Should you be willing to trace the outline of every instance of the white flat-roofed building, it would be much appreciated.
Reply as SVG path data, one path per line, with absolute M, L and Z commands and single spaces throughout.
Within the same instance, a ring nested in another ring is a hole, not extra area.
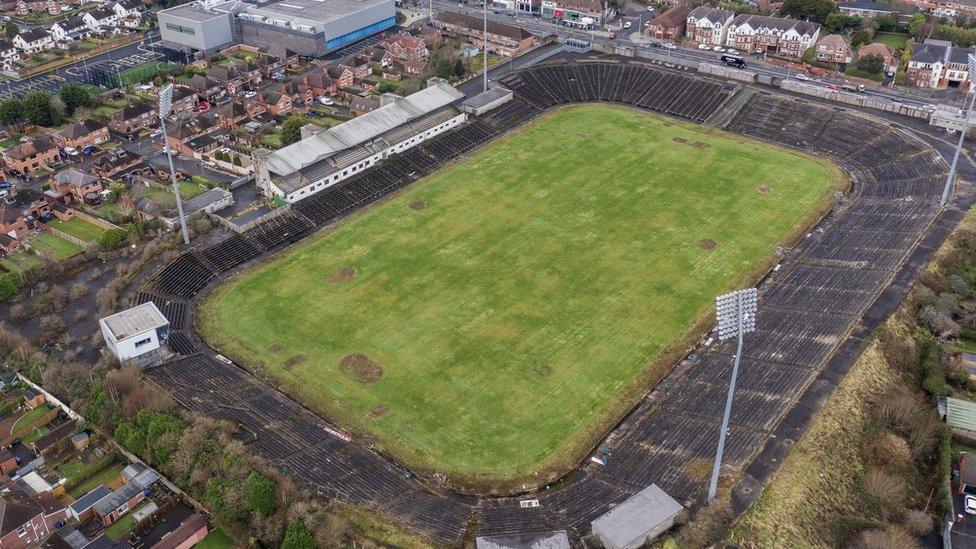
M 673 526 L 678 514 L 683 510 L 683 506 L 654 484 L 647 487 L 596 519 L 591 523 L 592 533 L 600 539 L 606 549 L 636 549 L 645 545 Z
M 143 362 L 148 359 L 166 342 L 169 332 L 170 323 L 153 302 L 147 302 L 98 320 L 104 340 L 111 351 L 122 363 L 135 359 Z
M 201 2 L 191 2 L 162 10 L 157 13 L 162 45 L 169 49 L 184 51 L 195 51 L 207 54 L 213 53 L 234 43 L 232 13 L 238 4 L 237 2 L 226 2 L 205 4 Z
M 463 94 L 446 82 L 437 82 L 407 97 L 400 97 L 372 111 L 324 131 L 315 134 L 273 152 L 260 148 L 253 153 L 256 185 L 266 196 L 278 196 L 291 203 L 310 196 L 347 178 L 357 174 L 391 155 L 405 151 L 435 136 L 461 124 L 467 119 L 467 115 L 457 109 L 456 103 L 465 98 Z

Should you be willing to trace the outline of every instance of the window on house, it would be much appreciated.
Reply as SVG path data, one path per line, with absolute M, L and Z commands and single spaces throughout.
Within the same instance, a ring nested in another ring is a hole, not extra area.
M 151 338 L 146 338 L 135 342 L 135 347 L 138 348 L 145 345 L 150 343 L 151 342 Z

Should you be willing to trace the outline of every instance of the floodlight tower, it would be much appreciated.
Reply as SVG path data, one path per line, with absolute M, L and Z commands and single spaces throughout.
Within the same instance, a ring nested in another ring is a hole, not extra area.
M 954 179 L 959 157 L 966 135 L 972 124 L 972 113 L 974 105 L 976 101 L 976 89 L 973 89 L 976 82 L 976 74 L 973 72 L 976 67 L 976 56 L 970 53 L 967 57 L 969 69 L 969 79 L 971 96 L 969 100 L 968 108 L 963 112 L 964 118 L 962 126 L 957 144 L 946 180 L 940 201 L 940 206 L 944 206 L 947 202 L 951 187 Z
M 483 3 L 483 92 L 488 92 L 488 70 L 487 47 L 487 4 L 488 0 L 484 0 Z
M 159 96 L 159 104 L 158 113 L 160 125 L 163 135 L 164 149 L 168 158 L 168 162 L 175 199 L 183 237 L 184 243 L 188 245 L 190 241 L 182 204 L 180 190 L 175 171 L 172 154 L 172 150 L 168 145 L 166 138 L 167 134 L 166 132 L 165 119 L 171 111 L 172 103 L 173 84 L 170 83 L 165 85 L 160 91 Z
M 737 336 L 737 345 L 718 443 L 709 487 L 708 498 L 709 503 L 715 499 L 724 450 L 726 437 L 742 350 L 744 333 L 755 331 L 757 304 L 757 291 L 754 287 L 721 295 L 716 298 L 716 321 L 719 340 L 725 340 Z

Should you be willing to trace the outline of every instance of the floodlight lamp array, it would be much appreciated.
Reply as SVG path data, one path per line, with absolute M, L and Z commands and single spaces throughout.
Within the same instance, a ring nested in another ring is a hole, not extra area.
M 755 332 L 758 295 L 756 288 L 750 288 L 721 295 L 716 298 L 716 325 L 719 339 L 724 340 L 737 336 L 740 330 L 741 323 L 741 333 Z

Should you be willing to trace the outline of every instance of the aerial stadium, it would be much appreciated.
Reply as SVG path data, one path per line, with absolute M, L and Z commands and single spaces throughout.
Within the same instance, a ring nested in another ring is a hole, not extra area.
M 236 423 L 240 439 L 286 474 L 323 496 L 370 509 L 439 545 L 457 545 L 470 538 L 559 531 L 576 540 L 589 533 L 614 508 L 652 487 L 688 509 L 701 503 L 708 483 L 731 366 L 732 346 L 711 336 L 713 297 L 728 290 L 758 285 L 763 311 L 742 357 L 721 483 L 744 503 L 755 497 L 808 418 L 850 364 L 870 330 L 894 308 L 930 251 L 962 215 L 937 203 L 948 166 L 938 151 L 911 132 L 869 115 L 715 79 L 636 63 L 591 59 L 526 67 L 500 79 L 509 100 L 432 134 L 426 117 L 453 121 L 443 109 L 467 112 L 464 104 L 391 105 L 408 118 L 378 116 L 357 131 L 319 136 L 334 149 L 287 166 L 271 157 L 273 184 L 314 190 L 243 233 L 186 252 L 144 283 L 139 302 L 153 301 L 171 322 L 170 344 L 180 356 L 147 372 L 185 408 Z

